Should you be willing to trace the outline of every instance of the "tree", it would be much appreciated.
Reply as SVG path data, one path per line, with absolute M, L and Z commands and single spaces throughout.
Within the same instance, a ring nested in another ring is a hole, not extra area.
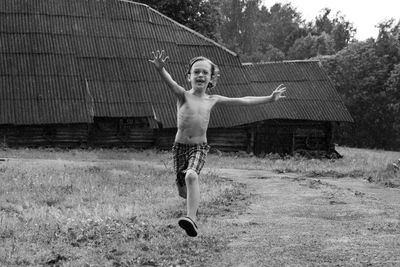
M 330 35 L 323 32 L 318 36 L 309 34 L 304 37 L 298 38 L 288 52 L 288 58 L 293 59 L 307 59 L 318 56 L 323 55 L 331 55 L 335 53 L 334 47 L 334 43 Z
M 136 0 L 139 2 L 146 4 L 162 13 L 163 14 L 184 25 L 216 41 L 220 39 L 219 33 L 220 17 L 218 0 L 195 0 L 191 1 L 177 0 Z
M 343 138 L 342 140 L 345 144 L 360 147 L 369 147 L 385 149 L 396 149 L 400 148 L 399 113 L 397 104 L 400 100 L 399 90 L 400 62 L 400 42 L 398 36 L 397 26 L 393 27 L 393 22 L 380 23 L 380 32 L 376 41 L 374 39 L 370 39 L 364 42 L 356 42 L 351 44 L 333 56 L 326 58 L 321 58 L 322 63 L 341 94 L 355 121 L 352 127 L 346 126 L 341 129 Z
M 285 59 L 285 54 L 280 50 L 276 48 L 271 45 L 268 45 L 270 46 L 263 51 L 257 51 L 251 54 L 245 54 L 241 56 L 242 63 L 243 62 L 266 62 L 277 61 L 281 61 Z
M 330 35 L 333 41 L 334 45 L 334 49 L 336 52 L 339 51 L 348 45 L 351 40 L 353 40 L 356 30 L 351 22 L 347 21 L 344 15 L 339 12 L 338 11 L 332 19 L 331 16 L 331 10 L 330 8 L 323 9 L 321 14 L 316 17 L 314 23 L 309 24 L 309 32 L 313 35 L 320 35 L 323 33 Z
M 397 147 L 400 147 L 400 63 L 397 63 L 394 67 L 390 74 L 390 75 L 385 85 L 386 89 L 386 94 L 388 98 L 388 109 L 393 115 L 394 120 L 393 123 L 393 127 L 394 131 L 398 133 L 397 137 L 395 141 Z
M 286 54 L 297 38 L 302 37 L 305 31 L 302 31 L 300 26 L 303 22 L 300 13 L 298 13 L 296 9 L 289 4 L 283 5 L 279 3 L 272 6 L 263 24 L 264 29 L 262 32 L 263 36 L 259 37 L 262 43 L 269 44 L 281 50 Z
M 316 34 L 320 34 L 324 32 L 330 34 L 332 31 L 334 27 L 333 22 L 329 17 L 331 10 L 332 9 L 326 8 L 322 10 L 323 13 L 316 17 L 315 22 L 314 28 L 311 30 L 314 30 Z
M 259 8 L 260 0 L 223 0 L 221 3 L 221 32 L 222 42 L 229 48 L 240 54 L 245 54 L 250 55 L 257 51 L 257 43 L 255 42 L 257 26 L 259 18 Z
M 250 54 L 254 53 L 257 49 L 256 48 L 256 43 L 254 40 L 256 37 L 256 25 L 258 21 L 258 17 L 260 0 L 250 0 L 246 2 L 244 11 L 243 12 L 243 18 L 242 22 L 243 26 L 242 29 L 243 29 L 241 41 L 242 51 L 245 54 Z

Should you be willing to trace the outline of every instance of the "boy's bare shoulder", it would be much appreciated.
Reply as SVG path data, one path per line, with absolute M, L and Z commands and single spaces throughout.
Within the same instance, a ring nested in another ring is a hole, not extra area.
M 222 95 L 215 94 L 211 94 L 213 95 L 209 95 L 207 96 L 211 99 L 215 99 L 216 100 L 222 97 L 220 96 Z
M 210 94 L 210 99 L 215 101 L 217 102 L 222 100 L 226 98 L 226 97 L 221 95 L 215 94 L 211 95 Z

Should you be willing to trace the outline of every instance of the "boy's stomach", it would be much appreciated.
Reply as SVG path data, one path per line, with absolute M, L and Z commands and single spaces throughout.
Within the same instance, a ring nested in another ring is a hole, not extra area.
M 207 141 L 206 134 L 206 130 L 202 129 L 203 128 L 193 129 L 185 129 L 183 130 L 178 128 L 177 134 L 176 135 L 175 142 L 186 144 L 197 144 L 206 143 Z

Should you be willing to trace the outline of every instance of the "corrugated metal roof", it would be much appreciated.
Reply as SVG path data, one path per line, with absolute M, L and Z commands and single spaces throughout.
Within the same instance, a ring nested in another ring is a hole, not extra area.
M 151 56 L 151 52 L 157 49 L 165 49 L 170 57 L 167 68 L 176 81 L 185 87 L 189 86 L 185 76 L 187 64 L 191 58 L 201 55 L 209 58 L 221 68 L 221 75 L 217 88 L 212 92 L 234 97 L 261 93 L 257 86 L 252 87 L 250 81 L 272 83 L 276 81 L 292 81 L 296 84 L 309 75 L 309 69 L 303 70 L 295 66 L 291 70 L 281 69 L 279 64 L 270 70 L 274 79 L 267 80 L 257 72 L 247 72 L 247 68 L 243 67 L 238 56 L 228 49 L 188 28 L 177 23 L 145 5 L 125 0 L 0 0 L 0 85 L 1 105 L 0 124 L 32 124 L 93 122 L 93 116 L 106 117 L 157 116 L 165 128 L 176 128 L 176 99 L 164 83 L 148 60 Z M 270 114 L 276 114 L 280 112 L 268 110 L 272 107 L 216 107 L 210 122 L 210 127 L 226 127 L 244 124 L 270 118 Z M 308 94 L 313 94 L 326 84 L 309 80 L 310 84 L 304 84 L 303 87 L 313 87 Z
M 269 95 L 278 85 L 283 83 L 287 87 L 286 98 L 276 103 L 262 106 L 267 119 L 285 119 L 308 120 L 331 121 L 354 122 L 344 103 L 334 86 L 327 75 L 321 67 L 318 61 L 304 60 L 306 61 L 289 61 L 259 64 L 245 64 L 249 76 L 256 95 Z

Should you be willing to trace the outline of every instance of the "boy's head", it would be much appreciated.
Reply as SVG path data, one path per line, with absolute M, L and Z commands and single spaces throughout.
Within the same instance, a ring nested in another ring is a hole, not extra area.
M 207 83 L 207 89 L 211 89 L 215 87 L 219 74 L 219 69 L 217 65 L 212 62 L 212 61 L 205 57 L 199 56 L 201 57 L 196 57 L 190 60 L 190 61 L 187 73 L 187 77 L 190 82 L 194 85 L 198 84 L 199 86 L 203 83 Z

